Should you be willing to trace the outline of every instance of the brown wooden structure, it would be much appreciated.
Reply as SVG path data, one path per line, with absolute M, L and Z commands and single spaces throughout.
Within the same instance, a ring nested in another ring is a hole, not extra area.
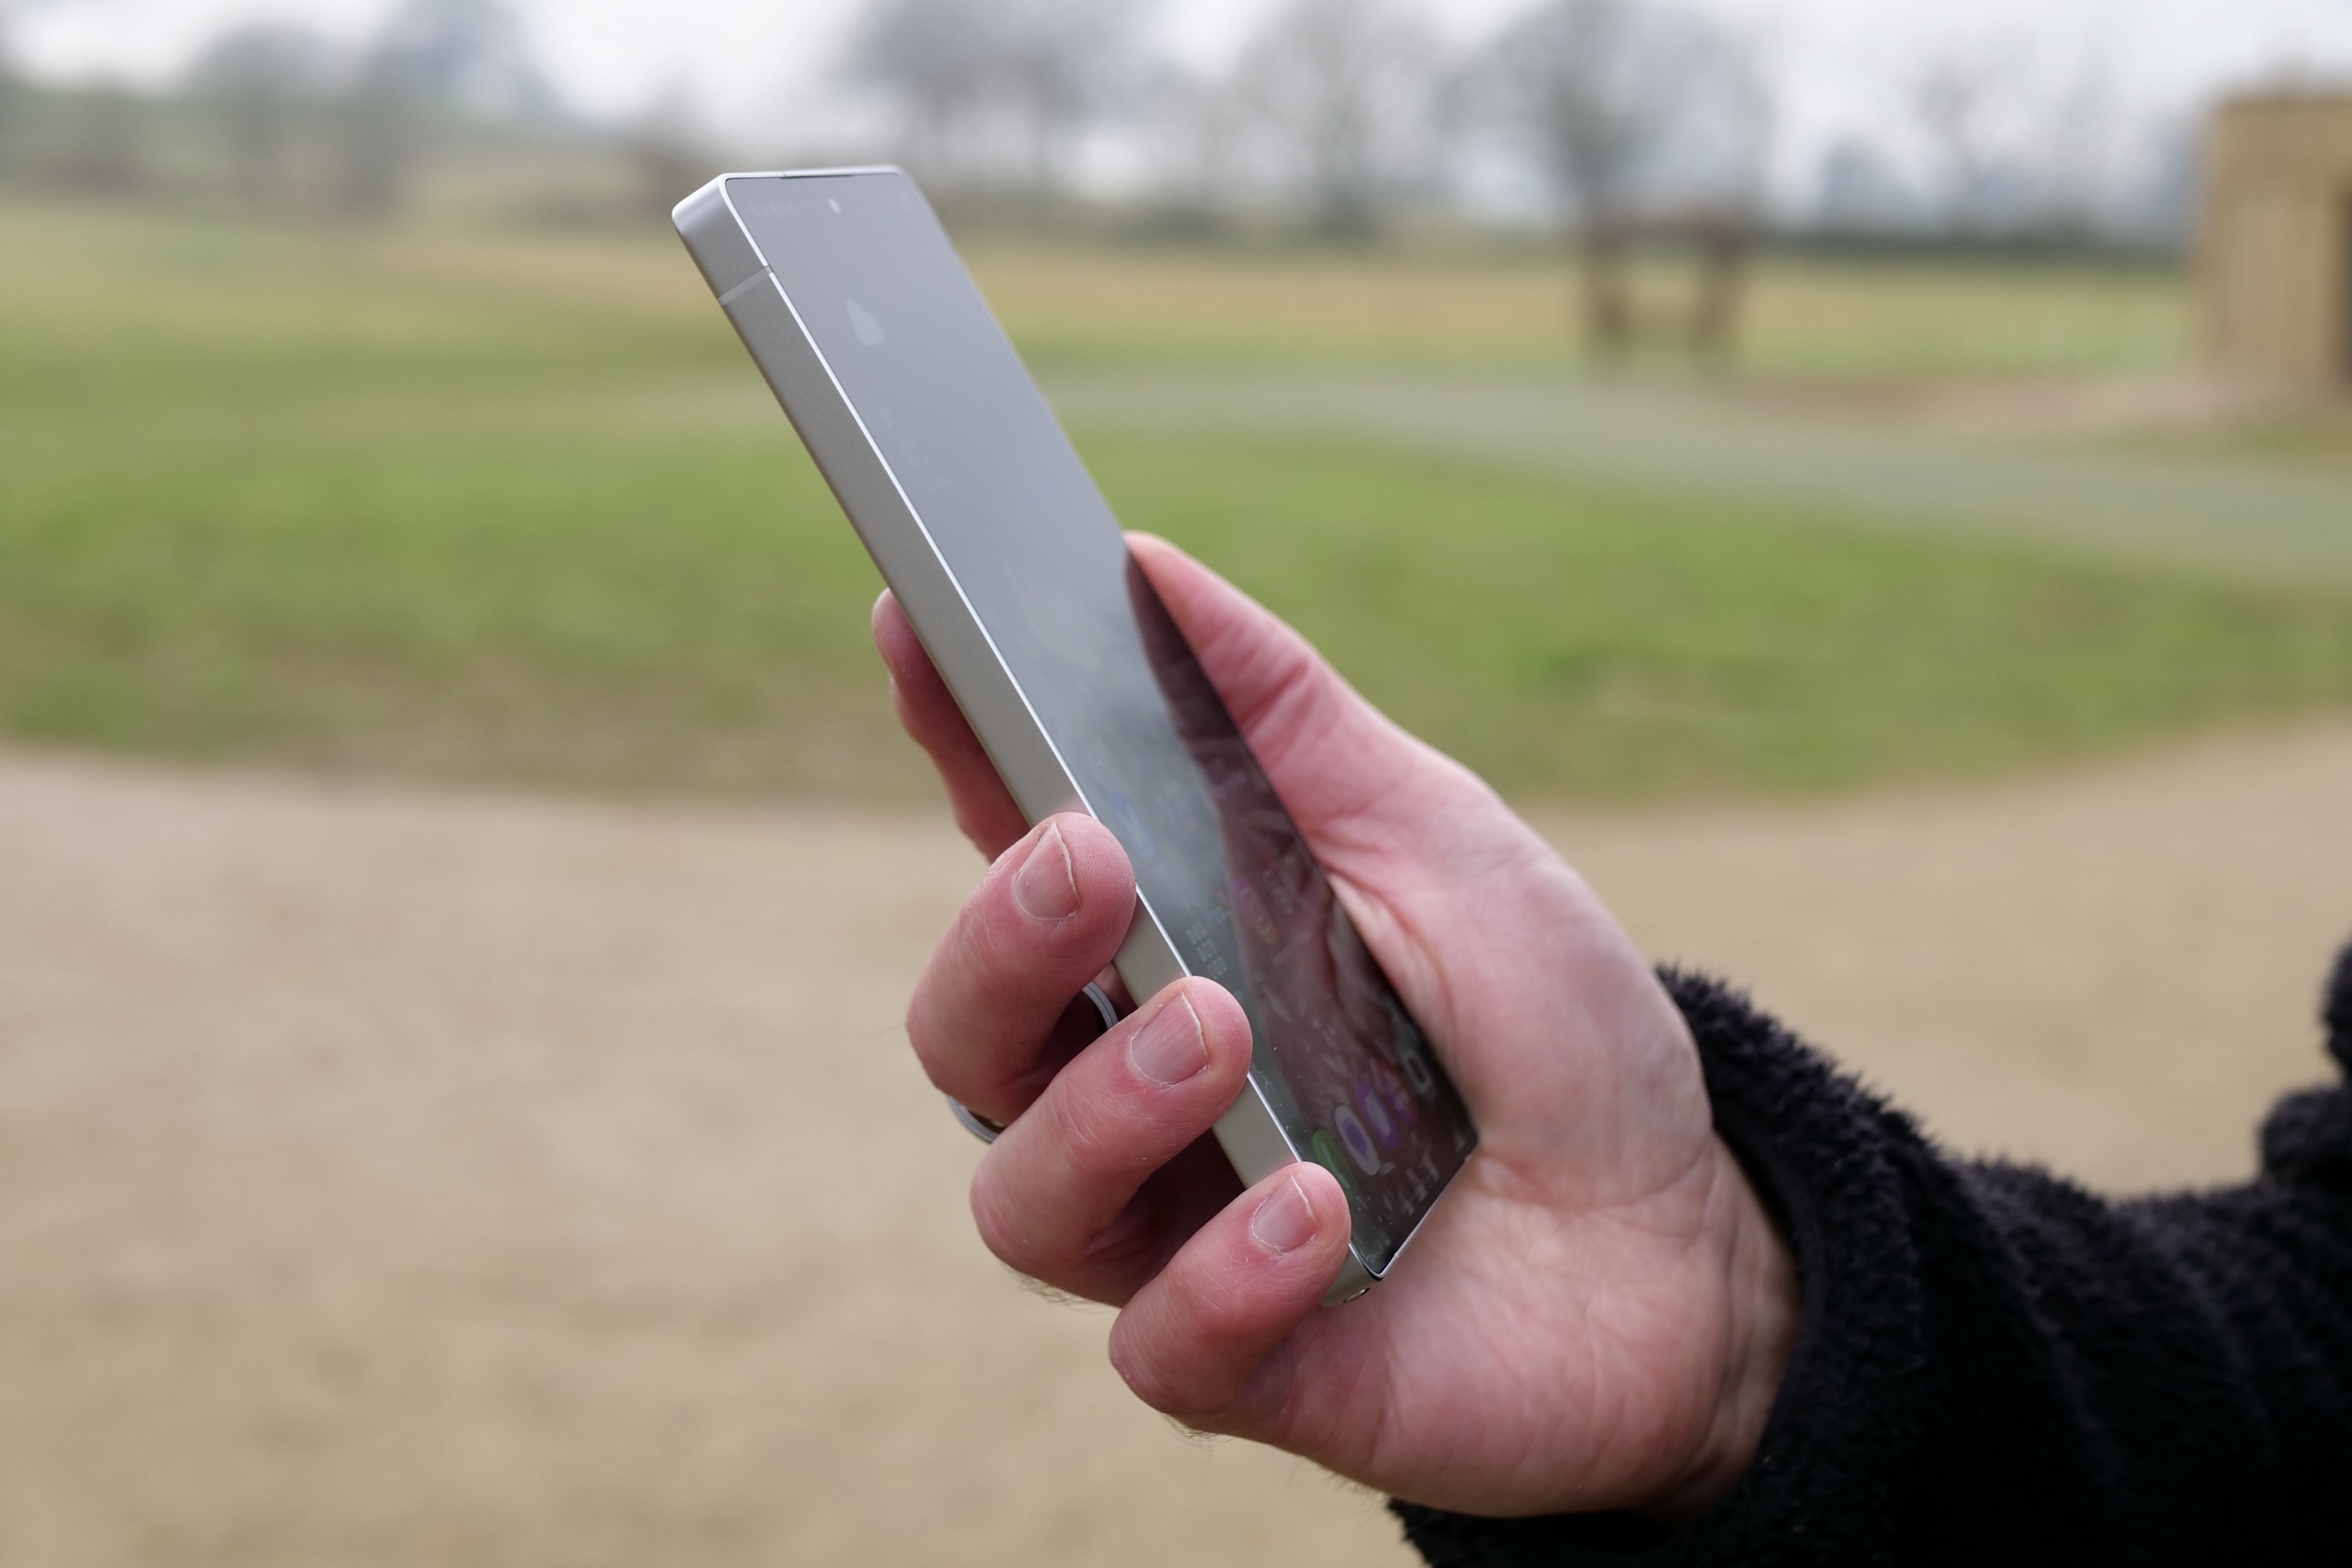
M 1622 361 L 1632 354 L 1648 322 L 1636 308 L 1633 281 L 1636 256 L 1648 246 L 1688 250 L 1696 265 L 1694 291 L 1687 311 L 1670 322 L 1667 331 L 1702 359 L 1725 360 L 1733 352 L 1744 298 L 1753 226 L 1745 211 L 1705 207 L 1659 212 L 1640 219 L 1618 218 L 1585 224 L 1577 235 L 1582 280 L 1582 310 L 1587 345 L 1604 362 Z
M 2201 350 L 2208 368 L 2232 379 L 2314 391 L 2352 389 L 2352 92 L 2280 91 L 2235 99 L 2217 110 L 2210 132 L 2197 272 Z

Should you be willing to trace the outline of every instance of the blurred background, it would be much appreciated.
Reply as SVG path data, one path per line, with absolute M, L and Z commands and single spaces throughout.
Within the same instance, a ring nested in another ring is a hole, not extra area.
M 966 1234 L 963 1142 L 907 1060 L 896 1018 L 921 954 L 975 873 L 890 711 L 864 628 L 877 578 L 667 226 L 670 205 L 719 169 L 899 161 L 918 174 L 1122 518 L 1192 548 L 1312 636 L 1377 703 L 1496 783 L 1596 881 L 1653 952 L 1733 973 L 1963 1150 L 2035 1157 L 2111 1189 L 2242 1176 L 2261 1106 L 2322 1070 L 2309 1003 L 2352 893 L 2352 6 L 2347 0 L 1984 0 L 1969 5 L 1805 0 L 0 0 L 0 1563 L 1402 1562 L 1378 1503 L 1275 1455 L 1183 1440 L 1129 1402 L 1100 1358 L 1106 1317 L 1025 1295 Z

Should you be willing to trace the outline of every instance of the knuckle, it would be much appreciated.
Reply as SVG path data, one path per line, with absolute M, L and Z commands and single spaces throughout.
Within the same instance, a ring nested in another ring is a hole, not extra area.
M 1137 1345 L 1137 1334 L 1129 1328 L 1129 1319 L 1124 1314 L 1113 1329 L 1108 1351 L 1114 1369 L 1134 1395 L 1150 1408 L 1181 1420 L 1199 1412 L 1157 1358 L 1147 1354 Z
M 1155 1271 L 1164 1254 L 1166 1240 L 1159 1214 L 1148 1200 L 1132 1200 L 1108 1225 L 1087 1240 L 1079 1252 L 1088 1271 L 1105 1279 L 1139 1283 Z
M 977 899 L 960 915 L 954 938 L 958 950 L 956 960 L 964 988 L 976 1008 L 997 1015 L 1035 1011 L 1066 984 L 1063 972 L 1075 966 L 1068 950 L 1091 941 L 1092 933 L 1080 930 L 1085 912 L 1062 925 L 1044 926 L 1019 912 L 1008 879 L 991 896 Z
M 986 1248 L 1002 1262 L 1022 1273 L 1036 1275 L 1046 1262 L 1036 1238 L 1016 1217 L 1015 1206 L 1004 1201 L 1001 1182 L 995 1179 L 992 1160 L 983 1159 L 970 1188 L 970 1205 L 976 1229 Z
M 1218 1291 L 1202 1289 L 1202 1282 L 1180 1267 L 1161 1275 L 1161 1297 L 1152 1304 L 1149 1319 L 1125 1311 L 1113 1328 L 1109 1347 L 1113 1365 L 1136 1396 L 1152 1408 L 1177 1420 L 1197 1426 L 1217 1420 L 1228 1406 L 1230 1390 L 1221 1391 L 1214 1369 L 1227 1347 L 1243 1337 L 1231 1307 L 1222 1302 Z
M 907 1039 L 924 1075 L 937 1089 L 969 1104 L 988 1097 L 987 1090 L 992 1088 L 986 1033 L 958 1027 L 941 1010 L 937 989 L 927 981 L 919 986 L 908 1006 L 904 1024 Z
M 1079 1181 L 1096 1181 L 1121 1175 L 1132 1158 L 1125 1141 L 1112 1136 L 1108 1123 L 1115 1119 L 1103 1114 L 1106 1086 L 1091 1081 L 1075 1083 L 1066 1079 L 1055 1085 L 1037 1105 L 1045 1122 L 1043 1130 L 1066 1169 Z
M 1195 1338 L 1205 1346 L 1220 1348 L 1234 1346 L 1246 1339 L 1254 1327 L 1253 1316 L 1237 1290 L 1220 1287 L 1222 1282 L 1189 1274 L 1176 1283 L 1181 1311 L 1192 1325 Z
M 1013 900 L 1009 878 L 992 876 L 961 907 L 950 934 L 959 964 L 976 988 L 988 994 L 1001 994 L 1009 981 L 1018 981 L 1027 962 L 1034 960 L 1034 934 L 1024 929 Z
M 954 1086 L 949 1081 L 945 1060 L 939 1049 L 936 1033 L 930 1025 L 928 1010 L 921 1005 L 919 996 L 917 1003 L 909 1005 L 904 1026 L 909 1045 L 925 1074 L 935 1087 L 945 1092 L 954 1093 Z

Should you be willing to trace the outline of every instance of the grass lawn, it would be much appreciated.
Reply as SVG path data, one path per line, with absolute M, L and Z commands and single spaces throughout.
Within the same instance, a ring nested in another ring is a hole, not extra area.
M 1288 616 L 1399 720 L 1513 791 L 1606 799 L 1839 788 L 1887 778 L 1983 775 L 2213 723 L 2352 700 L 2352 600 L 2255 592 L 1969 542 L 1829 527 L 1759 509 L 1577 488 L 1343 447 L 1090 444 L 1089 456 L 1125 520 L 1183 542 Z
M 23 741 L 599 788 L 920 796 L 924 776 L 893 732 L 863 627 L 876 577 L 779 416 L 744 418 L 752 372 L 681 256 L 665 243 L 333 239 L 101 213 L 0 208 L 0 731 Z M 2352 601 L 2249 590 L 1898 532 L 1830 529 L 1754 507 L 1612 492 L 1344 446 L 1141 436 L 1088 442 L 1087 455 L 1123 516 L 1192 546 L 1315 635 L 1374 698 L 1521 795 L 1623 799 L 1841 787 L 1892 777 L 1969 775 L 2352 700 Z
M 1423 258 L 1307 253 L 1290 257 L 1041 247 L 981 240 L 966 255 L 1007 328 L 1040 364 L 1283 365 L 1379 363 L 1454 368 L 1559 368 L 1579 362 L 1575 278 L 1564 258 Z M 1738 367 L 1774 378 L 1868 378 L 2164 371 L 2180 363 L 2187 347 L 2187 305 L 2181 279 L 2167 269 L 2095 265 L 1804 260 L 1768 256 L 1751 276 Z M 1637 309 L 1662 340 L 1688 310 L 1689 280 L 1677 267 L 1647 266 L 1637 281 Z M 1677 367 L 1668 347 L 1644 352 L 1654 369 Z

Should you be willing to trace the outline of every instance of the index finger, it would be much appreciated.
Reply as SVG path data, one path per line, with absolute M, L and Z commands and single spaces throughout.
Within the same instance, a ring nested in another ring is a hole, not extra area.
M 1051 818 L 997 860 L 963 905 L 919 979 L 907 1014 L 909 1039 L 935 1086 L 974 1111 L 1004 1123 L 1021 1114 L 1066 1058 L 1055 1051 L 1057 1026 L 1084 988 L 1110 961 L 1129 930 L 1136 902 L 1133 879 L 1124 852 L 1107 828 L 1080 813 Z
M 886 590 L 873 606 L 872 627 L 877 647 L 889 673 L 898 718 L 908 735 L 926 752 L 947 789 L 958 826 L 991 861 L 1030 830 L 1027 822 L 893 595 Z

